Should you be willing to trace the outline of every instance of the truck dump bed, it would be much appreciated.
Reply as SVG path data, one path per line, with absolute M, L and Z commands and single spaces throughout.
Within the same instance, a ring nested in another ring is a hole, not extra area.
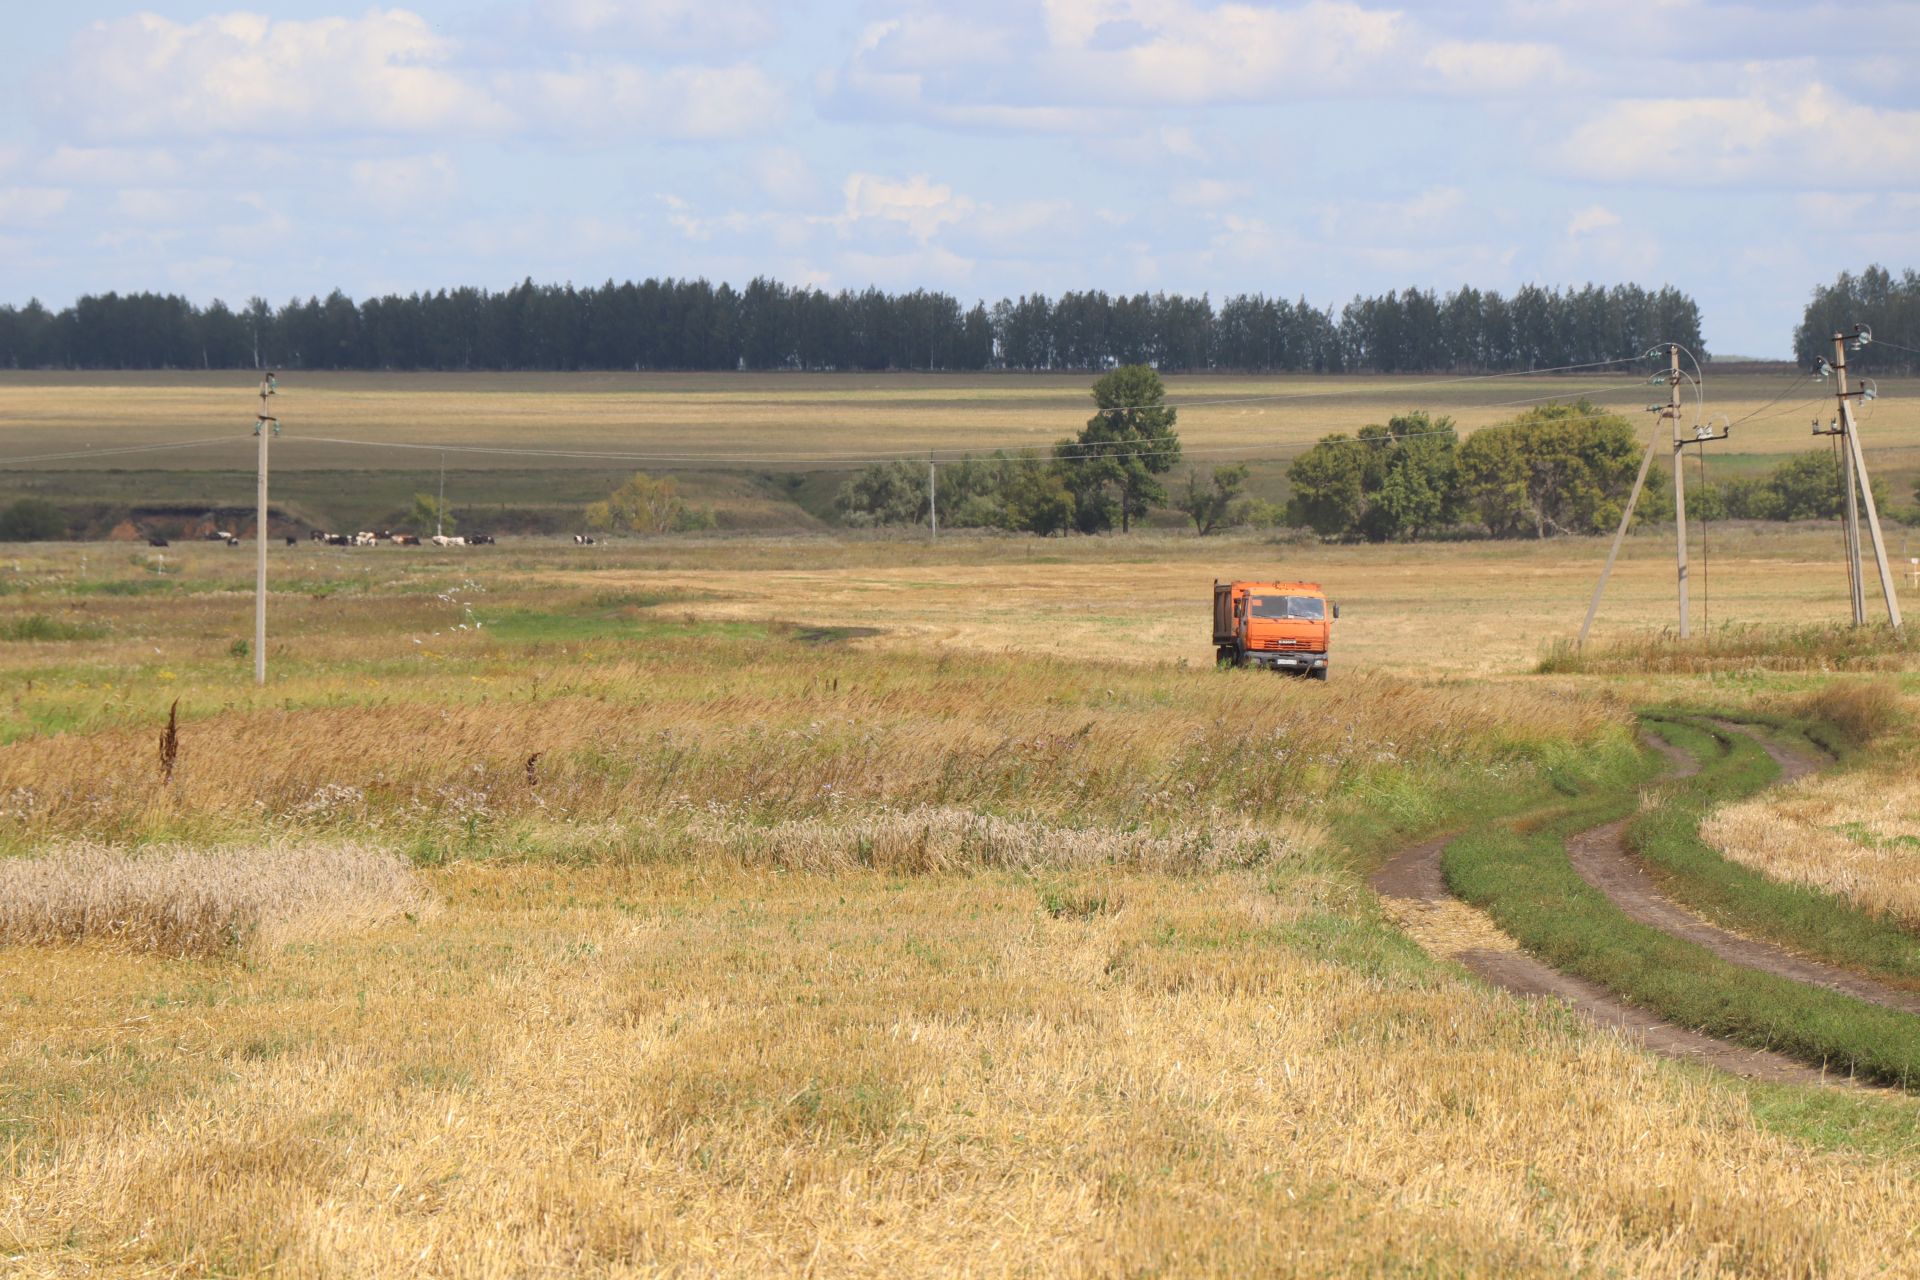
M 1236 630 L 1233 615 L 1232 584 L 1215 581 L 1214 585 L 1213 608 L 1213 644 L 1218 645 L 1233 644 L 1236 638 Z

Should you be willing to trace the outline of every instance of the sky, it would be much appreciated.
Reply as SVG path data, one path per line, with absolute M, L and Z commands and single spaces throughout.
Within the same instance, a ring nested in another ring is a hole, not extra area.
M 1785 356 L 1810 289 L 1847 269 L 1920 267 L 1920 3 L 1731 4 L 1702 0 L 1486 0 L 1481 4 L 1215 3 L 1210 0 L 467 0 L 364 7 L 342 0 L 61 5 L 0 0 L 0 301 L 64 306 L 82 293 L 152 289 L 229 302 L 484 285 L 698 275 L 742 285 L 757 274 L 828 288 L 940 288 L 971 302 L 1070 289 L 1275 294 L 1326 305 L 1390 289 L 1634 283 L 1678 286 L 1702 304 L 1708 348 L 1723 355 Z

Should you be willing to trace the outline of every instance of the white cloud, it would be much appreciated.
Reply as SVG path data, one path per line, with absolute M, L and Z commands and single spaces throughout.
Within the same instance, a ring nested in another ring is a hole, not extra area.
M 343 130 L 377 133 L 495 129 L 508 123 L 503 110 L 446 65 L 455 47 L 408 10 L 374 10 L 357 19 L 275 20 L 247 13 L 221 14 L 184 25 L 150 13 L 92 23 L 74 42 L 65 65 L 49 83 L 51 107 L 91 139 L 127 139 L 189 135 L 236 135 Z
M 818 194 L 819 184 L 804 154 L 792 148 L 768 148 L 760 153 L 753 163 L 754 175 L 762 191 L 769 197 L 782 205 L 795 206 L 809 202 Z
M 1241 183 L 1208 178 L 1198 178 L 1174 183 L 1169 193 L 1172 200 L 1177 204 L 1190 207 L 1215 207 L 1232 203 L 1242 199 L 1248 194 L 1246 186 Z
M 130 187 L 114 192 L 114 209 L 121 218 L 144 224 L 169 224 L 180 220 L 201 203 L 196 193 L 174 189 Z
M 533 128 L 558 135 L 627 136 L 709 139 L 738 136 L 763 129 L 783 115 L 782 95 L 763 70 L 751 65 L 650 67 L 628 62 L 577 57 L 562 67 L 538 67 L 521 58 L 488 75 L 461 61 L 470 52 L 410 11 L 372 9 L 360 17 L 278 21 L 242 12 L 181 24 L 153 14 L 93 23 L 74 41 L 66 61 L 45 89 L 50 115 L 90 140 L 131 142 L 146 138 L 326 135 L 498 136 Z M 614 3 L 610 0 L 556 0 L 558 15 L 589 32 L 598 24 L 686 33 L 724 20 L 729 8 L 679 3 Z M 136 152 L 69 148 L 57 162 L 74 167 Z
M 961 221 L 974 210 L 974 202 L 963 196 L 956 196 L 949 185 L 932 183 L 925 174 L 903 180 L 889 179 L 867 173 L 853 173 L 844 184 L 845 207 L 840 221 L 844 231 L 863 221 L 893 222 L 905 228 L 914 238 L 925 245 L 943 226 Z
M 1330 238 L 1361 244 L 1376 244 L 1384 242 L 1429 243 L 1464 229 L 1468 207 L 1465 192 L 1456 186 L 1433 187 L 1404 200 L 1346 202 L 1324 208 L 1321 219 L 1323 232 Z
M 888 67 L 922 69 L 969 67 L 982 63 L 1003 62 L 1011 56 L 1010 33 L 1007 29 L 967 22 L 941 12 L 923 12 L 894 18 L 867 26 L 856 45 L 856 53 Z
M 67 206 L 71 196 L 71 191 L 58 188 L 17 186 L 0 189 L 0 224 L 32 223 L 45 221 L 61 213 Z
M 1047 25 L 1055 45 L 1053 64 L 1078 93 L 1137 102 L 1145 100 L 1188 104 L 1295 97 L 1307 91 L 1349 88 L 1365 79 L 1394 52 L 1406 25 L 1398 10 L 1370 10 L 1343 0 L 1318 0 L 1292 9 L 1270 9 L 1236 2 L 1205 7 L 1184 0 L 1048 0 Z
M 963 225 L 966 232 L 989 244 L 1031 246 L 1036 237 L 1075 232 L 1079 226 L 1072 203 L 1064 199 L 1048 199 L 984 205 Z
M 880 254 L 851 250 L 838 256 L 842 269 L 835 274 L 855 288 L 869 284 L 892 288 L 924 287 L 929 284 L 961 284 L 973 275 L 975 261 L 937 247 L 927 247 L 917 251 L 899 254 Z
M 1570 220 L 1567 229 L 1567 235 L 1574 238 L 1617 227 L 1621 224 L 1621 216 L 1603 205 L 1596 204 L 1577 211 Z
M 50 181 L 79 186 L 157 186 L 173 184 L 181 180 L 183 167 L 177 155 L 168 148 L 88 148 L 60 145 L 38 165 L 40 174 Z
M 724 68 L 678 67 L 660 71 L 618 64 L 578 66 L 567 71 L 538 71 L 502 78 L 501 89 L 556 133 L 616 136 L 623 134 L 705 140 L 744 136 L 765 131 L 785 113 L 781 92 L 759 68 L 746 64 Z
M 957 128 L 1003 133 L 1092 134 L 1111 128 L 1112 112 L 1101 109 L 1074 107 L 973 104 L 931 107 L 928 113 L 940 123 Z
M 392 214 L 445 205 L 458 189 L 458 173 L 451 159 L 444 153 L 359 159 L 350 166 L 349 175 L 354 192 L 364 203 L 376 209 Z
M 1568 76 L 1567 64 L 1559 49 L 1539 43 L 1475 42 L 1448 40 L 1433 47 L 1423 59 L 1423 65 L 1436 74 L 1444 85 L 1467 94 L 1510 93 L 1554 83 Z
M 1615 101 L 1578 129 L 1559 149 L 1562 165 L 1584 178 L 1606 181 L 1645 181 L 1675 185 L 1714 184 L 1807 187 L 1830 181 L 1837 172 L 1866 187 L 1911 186 L 1920 181 L 1920 111 L 1883 109 L 1848 101 L 1823 84 L 1756 90 L 1743 97 Z
M 740 49 L 766 44 L 779 34 L 775 6 L 763 0 L 539 0 L 529 7 L 526 25 L 572 41 L 589 41 L 598 49 L 612 41 L 652 50 Z

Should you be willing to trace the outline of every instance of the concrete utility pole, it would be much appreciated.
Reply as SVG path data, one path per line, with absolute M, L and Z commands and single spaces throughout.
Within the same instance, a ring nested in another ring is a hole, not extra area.
M 936 463 L 930 458 L 929 465 L 929 496 L 930 538 L 938 539 Z
M 1654 374 L 1652 382 L 1664 380 L 1670 385 L 1668 403 L 1647 406 L 1647 412 L 1658 413 L 1661 421 L 1670 421 L 1674 469 L 1680 635 L 1684 640 L 1689 634 L 1689 579 L 1682 452 L 1688 443 L 1703 443 L 1727 438 L 1728 430 L 1715 434 L 1710 427 L 1697 421 L 1691 439 L 1683 438 L 1680 430 L 1681 388 L 1686 378 L 1680 367 L 1681 348 L 1676 344 L 1667 344 L 1670 365 L 1664 374 Z M 1578 646 L 1584 647 L 1625 537 L 1629 529 L 1653 459 L 1660 443 L 1657 426 L 1648 444 L 1578 637 Z M 1648 355 L 1658 351 L 1656 346 Z
M 1601 575 L 1598 581 L 1579 635 L 1577 647 L 1584 647 L 1625 536 L 1631 524 L 1639 497 L 1642 491 L 1659 443 L 1657 430 L 1650 438 Z
M 267 557 L 269 494 L 269 441 L 279 430 L 278 418 L 268 414 L 268 398 L 278 393 L 275 375 L 269 371 L 264 374 L 260 389 L 261 406 L 255 428 L 258 444 L 256 539 L 257 544 L 254 655 L 256 685 L 264 686 L 266 679 L 266 645 Z
M 1861 556 L 1859 517 L 1861 506 L 1865 509 L 1867 524 L 1890 624 L 1897 630 L 1902 627 L 1896 584 L 1891 572 L 1866 462 L 1852 411 L 1852 399 L 1867 397 L 1866 389 L 1849 391 L 1845 357 L 1849 335 L 1836 332 L 1833 336 L 1835 353 L 1832 368 L 1835 377 L 1838 412 L 1833 429 L 1822 433 L 1816 423 L 1815 434 L 1839 434 L 1843 457 L 1842 482 L 1845 488 L 1844 522 L 1853 624 L 1857 626 L 1865 625 L 1864 572 Z M 1872 342 L 1871 329 L 1856 324 L 1852 337 L 1857 351 Z
M 436 537 L 444 537 L 444 451 L 440 456 L 439 480 L 438 495 L 436 509 Z
M 1680 350 L 1678 344 L 1669 344 L 1669 401 L 1663 416 L 1671 421 L 1673 437 L 1673 474 L 1676 521 L 1676 547 L 1679 621 L 1679 636 L 1683 641 L 1689 637 L 1689 581 L 1688 542 L 1683 460 L 1682 453 L 1684 446 L 1679 430 L 1681 373 L 1680 366 Z

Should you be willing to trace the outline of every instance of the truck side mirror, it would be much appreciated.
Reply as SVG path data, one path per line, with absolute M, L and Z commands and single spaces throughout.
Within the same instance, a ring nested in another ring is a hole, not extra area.
M 1332 605 L 1332 614 L 1333 618 L 1338 619 L 1340 616 L 1340 605 L 1335 601 Z

